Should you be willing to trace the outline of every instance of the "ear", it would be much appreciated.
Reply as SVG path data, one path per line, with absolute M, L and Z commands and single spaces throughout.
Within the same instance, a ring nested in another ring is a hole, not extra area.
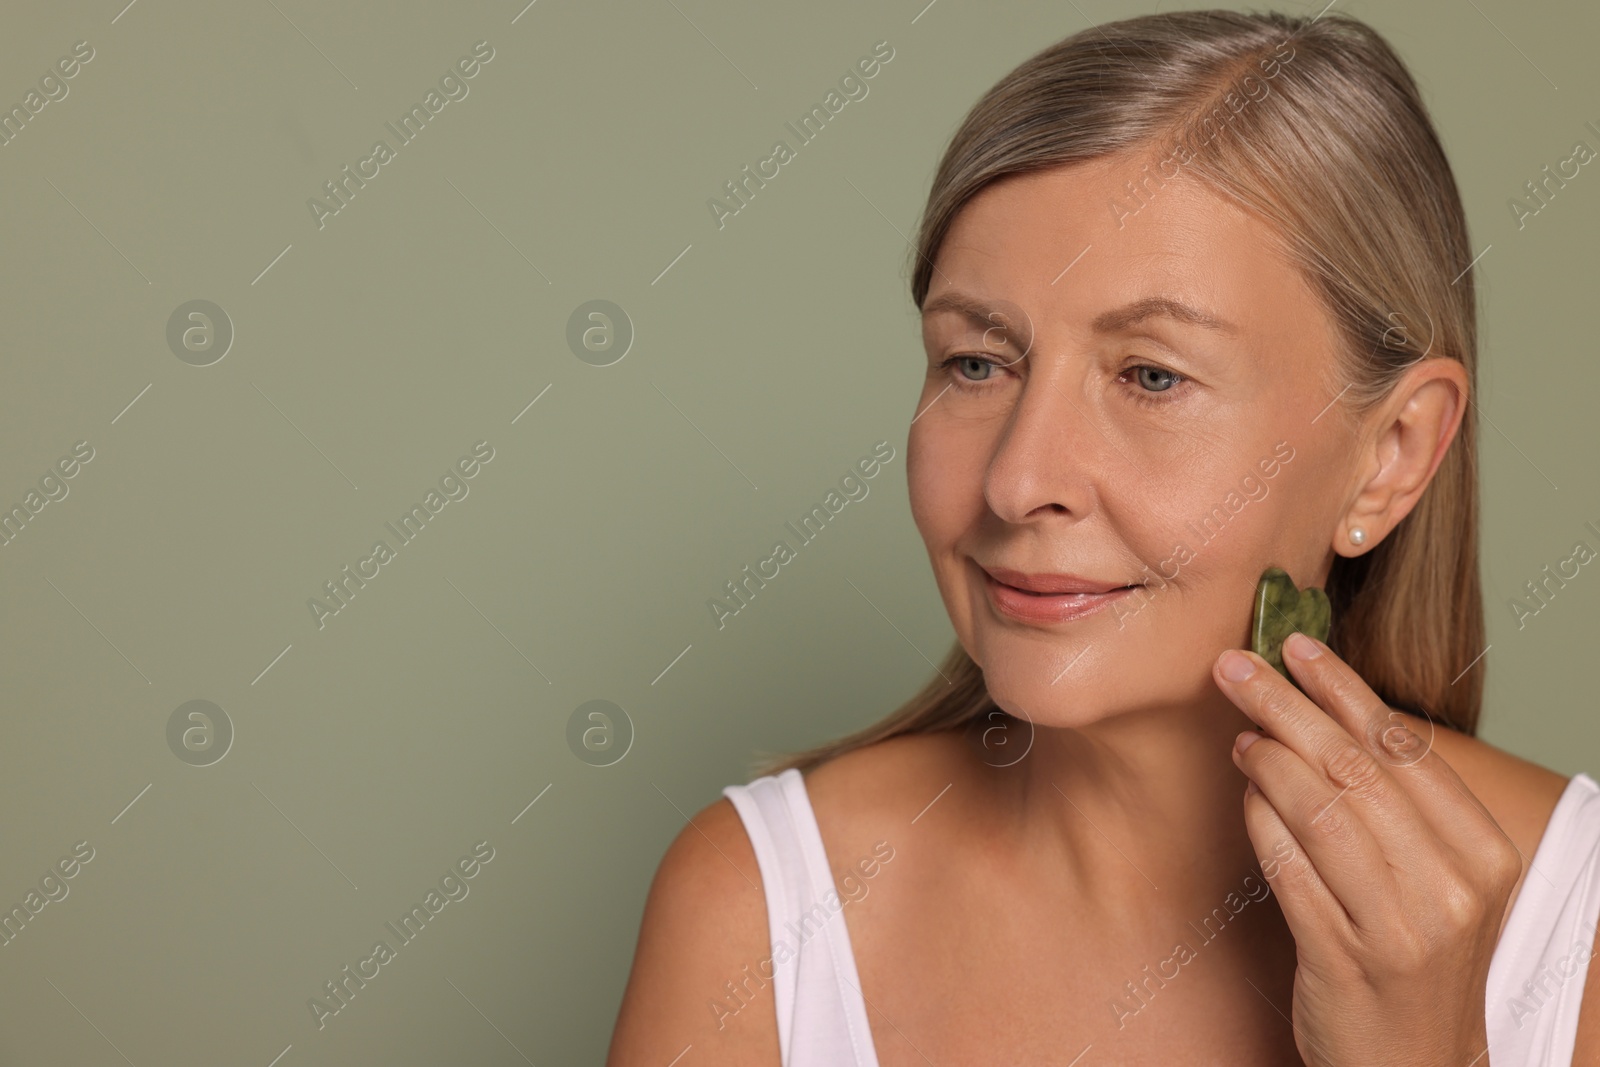
M 1420 360 L 1404 374 L 1384 403 L 1372 414 L 1364 441 L 1353 499 L 1334 536 L 1333 548 L 1342 555 L 1357 556 L 1377 543 L 1410 512 L 1431 480 L 1460 427 L 1468 402 L 1468 380 L 1464 366 L 1453 358 L 1437 357 Z M 1362 529 L 1364 536 L 1360 545 L 1351 540 L 1351 529 Z

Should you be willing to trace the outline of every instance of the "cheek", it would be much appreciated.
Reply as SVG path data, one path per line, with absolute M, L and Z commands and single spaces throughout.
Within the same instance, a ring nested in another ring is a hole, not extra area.
M 1149 569 L 1142 575 L 1150 589 L 1121 616 L 1118 632 L 1144 638 L 1156 634 L 1175 648 L 1199 642 L 1201 646 L 1238 645 L 1238 633 L 1246 628 L 1260 571 L 1273 562 L 1292 568 L 1294 561 L 1276 559 L 1294 539 L 1295 517 L 1276 490 L 1259 500 L 1251 500 L 1240 490 L 1237 477 L 1231 480 L 1207 473 L 1156 493 L 1141 493 L 1122 502 L 1139 512 L 1120 524 L 1128 544 Z
M 931 476 L 930 468 L 914 445 L 908 444 L 906 467 L 909 502 L 914 522 L 922 537 L 932 546 L 939 538 L 939 517 L 944 509 L 939 501 L 940 485 Z
M 909 501 L 915 524 L 932 553 L 947 547 L 972 520 L 973 507 L 982 501 L 981 466 L 973 471 L 969 452 L 965 458 L 953 437 L 936 426 L 918 422 L 908 434 L 906 467 Z
M 977 443 L 966 441 L 946 427 L 923 420 L 912 426 L 907 441 L 906 473 L 913 519 L 922 538 L 941 599 L 962 645 L 976 658 L 972 637 L 972 616 L 976 591 L 972 586 L 964 550 L 983 527 L 988 509 L 982 492 L 987 453 Z

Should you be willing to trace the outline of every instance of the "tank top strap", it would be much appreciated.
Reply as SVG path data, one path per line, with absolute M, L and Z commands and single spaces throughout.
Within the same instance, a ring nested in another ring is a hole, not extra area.
M 741 785 L 729 785 L 722 792 L 733 804 L 746 828 L 761 874 L 768 915 L 770 955 L 746 969 L 756 980 L 771 979 L 783 1067 L 879 1067 L 847 928 L 815 815 L 800 770 L 791 769 Z M 753 989 L 752 980 L 745 980 L 745 989 Z
M 1567 1067 L 1572 1061 L 1586 974 L 1596 938 L 1596 923 L 1600 913 L 1600 785 L 1582 772 L 1571 779 L 1552 812 L 1492 957 L 1487 987 L 1486 1006 L 1490 1061 L 1508 1067 Z

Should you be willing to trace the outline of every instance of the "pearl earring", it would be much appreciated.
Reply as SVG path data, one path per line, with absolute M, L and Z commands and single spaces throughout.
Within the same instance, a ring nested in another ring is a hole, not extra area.
M 1352 527 L 1349 532 L 1349 539 L 1353 545 L 1359 546 L 1363 544 L 1365 540 L 1365 533 L 1363 529 L 1359 527 Z

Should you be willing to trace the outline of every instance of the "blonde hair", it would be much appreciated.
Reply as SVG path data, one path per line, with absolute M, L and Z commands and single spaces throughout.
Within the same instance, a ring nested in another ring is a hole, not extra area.
M 922 308 L 939 246 L 960 209 L 983 188 L 1002 177 L 1168 144 L 1176 146 L 1139 188 L 1154 193 L 1172 162 L 1264 219 L 1317 294 L 1338 330 L 1340 381 L 1350 383 L 1335 405 L 1351 425 L 1386 397 L 1404 370 L 1423 357 L 1457 359 L 1475 391 L 1476 335 L 1474 283 L 1465 217 L 1452 171 L 1416 86 L 1399 57 L 1375 30 L 1353 18 L 1217 11 L 1159 13 L 1091 27 L 1046 48 L 1010 72 L 973 107 L 947 149 L 931 187 L 911 264 L 913 301 Z M 1325 587 L 1334 608 L 1330 644 L 1387 703 L 1470 735 L 1476 731 L 1483 691 L 1485 630 L 1478 564 L 1478 501 L 1475 422 L 1471 411 L 1412 512 L 1363 555 L 1335 558 Z M 957 641 L 931 681 L 892 714 L 865 729 L 795 754 L 763 754 L 758 774 L 810 769 L 836 756 L 898 735 L 952 729 L 996 709 L 977 666 Z

